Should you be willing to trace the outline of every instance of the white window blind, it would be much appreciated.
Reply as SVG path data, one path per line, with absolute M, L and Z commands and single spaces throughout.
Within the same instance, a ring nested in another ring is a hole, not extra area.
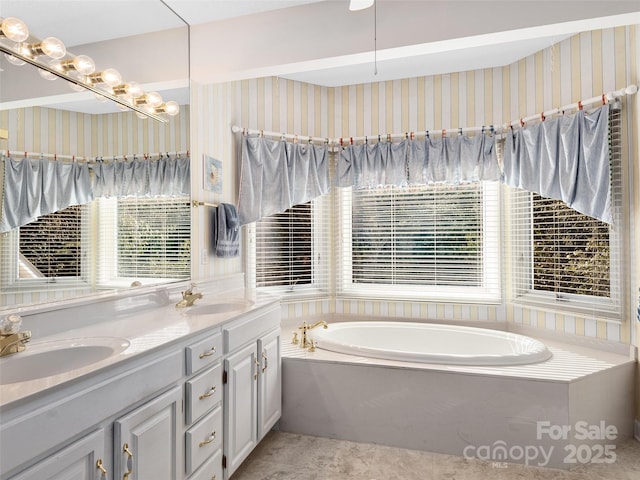
M 392 187 L 375 189 L 343 189 L 340 195 L 341 251 L 341 294 L 373 294 L 377 296 L 486 302 L 499 301 L 500 294 L 499 227 L 499 184 L 490 182 L 454 185 L 435 184 L 405 188 Z
M 512 189 L 511 197 L 512 231 L 511 238 L 512 298 L 514 302 L 612 317 L 618 314 L 620 301 L 620 240 L 617 230 L 598 220 L 578 213 L 560 201 L 547 199 L 526 191 Z M 620 109 L 610 108 L 609 135 L 614 217 L 617 221 L 621 195 L 621 174 Z
M 327 292 L 329 261 L 329 228 L 328 215 L 329 195 L 324 195 L 304 204 L 296 205 L 283 212 L 267 217 L 248 225 L 247 232 L 248 244 L 247 253 L 247 269 L 248 281 L 251 286 L 292 296 Z
M 100 232 L 99 239 L 98 274 L 101 284 L 110 284 L 139 280 L 143 283 L 189 278 L 190 274 L 190 204 L 189 197 L 127 197 L 117 199 L 113 198 L 97 200 L 98 205 Z

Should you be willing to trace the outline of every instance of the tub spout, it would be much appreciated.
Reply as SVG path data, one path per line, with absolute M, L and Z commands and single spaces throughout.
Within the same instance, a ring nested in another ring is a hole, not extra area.
M 301 336 L 300 345 L 301 348 L 307 348 L 311 345 L 309 341 L 307 336 L 307 332 L 321 325 L 324 329 L 328 329 L 328 325 L 326 321 L 321 320 L 313 324 L 309 325 L 304 321 L 299 328 L 302 332 Z

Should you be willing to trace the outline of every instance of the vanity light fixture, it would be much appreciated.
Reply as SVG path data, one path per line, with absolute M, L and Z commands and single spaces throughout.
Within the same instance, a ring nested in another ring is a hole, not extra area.
M 96 64 L 88 55 L 73 55 L 68 52 L 63 42 L 55 37 L 48 37 L 42 40 L 31 36 L 25 22 L 15 17 L 0 18 L 0 52 L 4 53 L 9 62 L 18 66 L 28 63 L 38 68 L 41 76 L 48 80 L 65 79 L 75 91 L 90 90 L 100 101 L 111 100 L 126 110 L 132 110 L 141 118 L 151 118 L 163 122 L 169 121 L 162 114 L 175 115 L 179 113 L 179 105 L 173 101 L 163 103 L 162 97 L 156 92 L 145 93 L 136 82 L 123 82 L 121 75 L 115 68 L 109 68 L 96 72 Z

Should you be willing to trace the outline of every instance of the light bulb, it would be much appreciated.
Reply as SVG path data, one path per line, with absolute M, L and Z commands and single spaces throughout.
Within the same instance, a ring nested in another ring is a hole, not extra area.
M 174 101 L 167 101 L 165 105 L 165 112 L 169 115 L 174 116 L 178 114 L 180 109 L 178 103 Z
M 52 81 L 57 79 L 58 77 L 54 74 L 46 70 L 42 69 L 39 68 L 38 70 L 41 77 L 44 79 Z
M 85 83 L 85 77 L 82 75 L 76 72 L 73 71 L 68 73 L 68 76 L 71 77 L 81 83 L 77 84 L 70 82 L 68 84 L 71 89 L 75 91 L 82 92 L 86 90 L 86 88 L 81 84 Z
M 136 112 L 137 117 L 139 117 L 141 119 L 146 120 L 148 117 L 145 115 L 139 112 Z
M 25 65 L 26 62 L 14 56 L 7 53 L 5 53 L 5 58 L 6 56 L 7 61 L 14 65 L 19 66 Z M 18 53 L 20 53 L 20 47 L 21 46 L 17 45 L 12 49 Z
M 111 87 L 114 87 L 120 84 L 122 79 L 120 74 L 116 69 L 110 68 L 101 72 L 95 73 L 88 75 L 88 79 L 92 84 L 103 83 Z
M 104 103 L 108 101 L 108 98 L 107 98 L 102 95 L 98 93 L 94 92 L 94 95 L 97 100 Z
M 121 96 L 125 95 L 129 97 L 134 98 L 144 95 L 144 93 L 140 85 L 135 82 L 130 82 L 128 83 L 122 84 L 114 86 L 113 89 L 114 95 Z
M 21 20 L 15 17 L 6 17 L 0 24 L 0 33 L 7 38 L 15 42 L 22 42 L 26 40 L 29 36 L 29 32 L 27 27 L 25 23 Z
M 177 102 L 173 101 L 169 101 L 154 108 L 154 113 L 166 113 L 172 116 L 179 114 L 179 106 Z
M 349 7 L 350 11 L 356 11 L 365 9 L 371 7 L 374 3 L 375 0 L 352 0 L 350 1 L 350 5 Z
M 61 71 L 65 71 L 74 70 L 84 75 L 89 75 L 95 71 L 95 63 L 89 56 L 85 55 L 78 55 L 72 59 L 59 62 L 59 64 Z
M 151 92 L 146 94 L 147 104 L 152 107 L 156 107 L 162 104 L 163 101 L 161 95 L 157 92 Z

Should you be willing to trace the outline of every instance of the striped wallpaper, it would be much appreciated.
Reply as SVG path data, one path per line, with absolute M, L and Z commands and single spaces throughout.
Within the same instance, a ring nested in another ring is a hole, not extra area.
M 185 151 L 189 148 L 189 117 L 189 106 L 182 106 L 179 115 L 170 118 L 168 123 L 139 119 L 134 112 L 129 112 L 95 115 L 41 107 L 24 108 L 0 111 L 0 127 L 9 130 L 9 140 L 0 140 L 0 150 L 19 152 L 24 151 L 92 158 L 98 156 L 106 157 L 114 155 Z
M 512 64 L 497 68 L 334 88 L 328 88 L 275 78 L 267 78 L 194 87 L 192 102 L 194 130 L 193 150 L 219 158 L 224 164 L 224 192 L 214 197 L 199 189 L 204 200 L 235 202 L 237 198 L 236 137 L 229 132 L 232 125 L 313 136 L 344 137 L 500 124 L 624 87 L 638 81 L 638 26 L 629 26 L 582 33 Z M 467 320 L 510 321 L 524 326 L 626 343 L 631 341 L 629 324 L 610 323 L 572 315 L 565 315 L 513 306 L 432 304 L 426 303 L 371 301 L 330 298 L 310 301 L 288 303 L 283 310 L 285 316 L 292 317 L 333 313 Z M 242 260 L 205 259 L 200 255 L 193 270 L 195 279 L 242 271 Z M 205 213 L 201 212 L 195 227 L 194 248 L 205 250 L 207 238 Z M 631 148 L 637 158 L 637 135 L 625 135 L 625 154 Z M 633 207 L 637 213 L 640 207 L 636 193 L 636 199 L 624 199 L 625 208 Z M 195 171 L 195 185 L 202 185 L 201 172 Z M 637 111 L 636 116 L 632 132 L 637 132 Z M 640 279 L 634 278 L 631 283 L 638 285 Z M 630 128 L 627 118 L 623 129 Z

